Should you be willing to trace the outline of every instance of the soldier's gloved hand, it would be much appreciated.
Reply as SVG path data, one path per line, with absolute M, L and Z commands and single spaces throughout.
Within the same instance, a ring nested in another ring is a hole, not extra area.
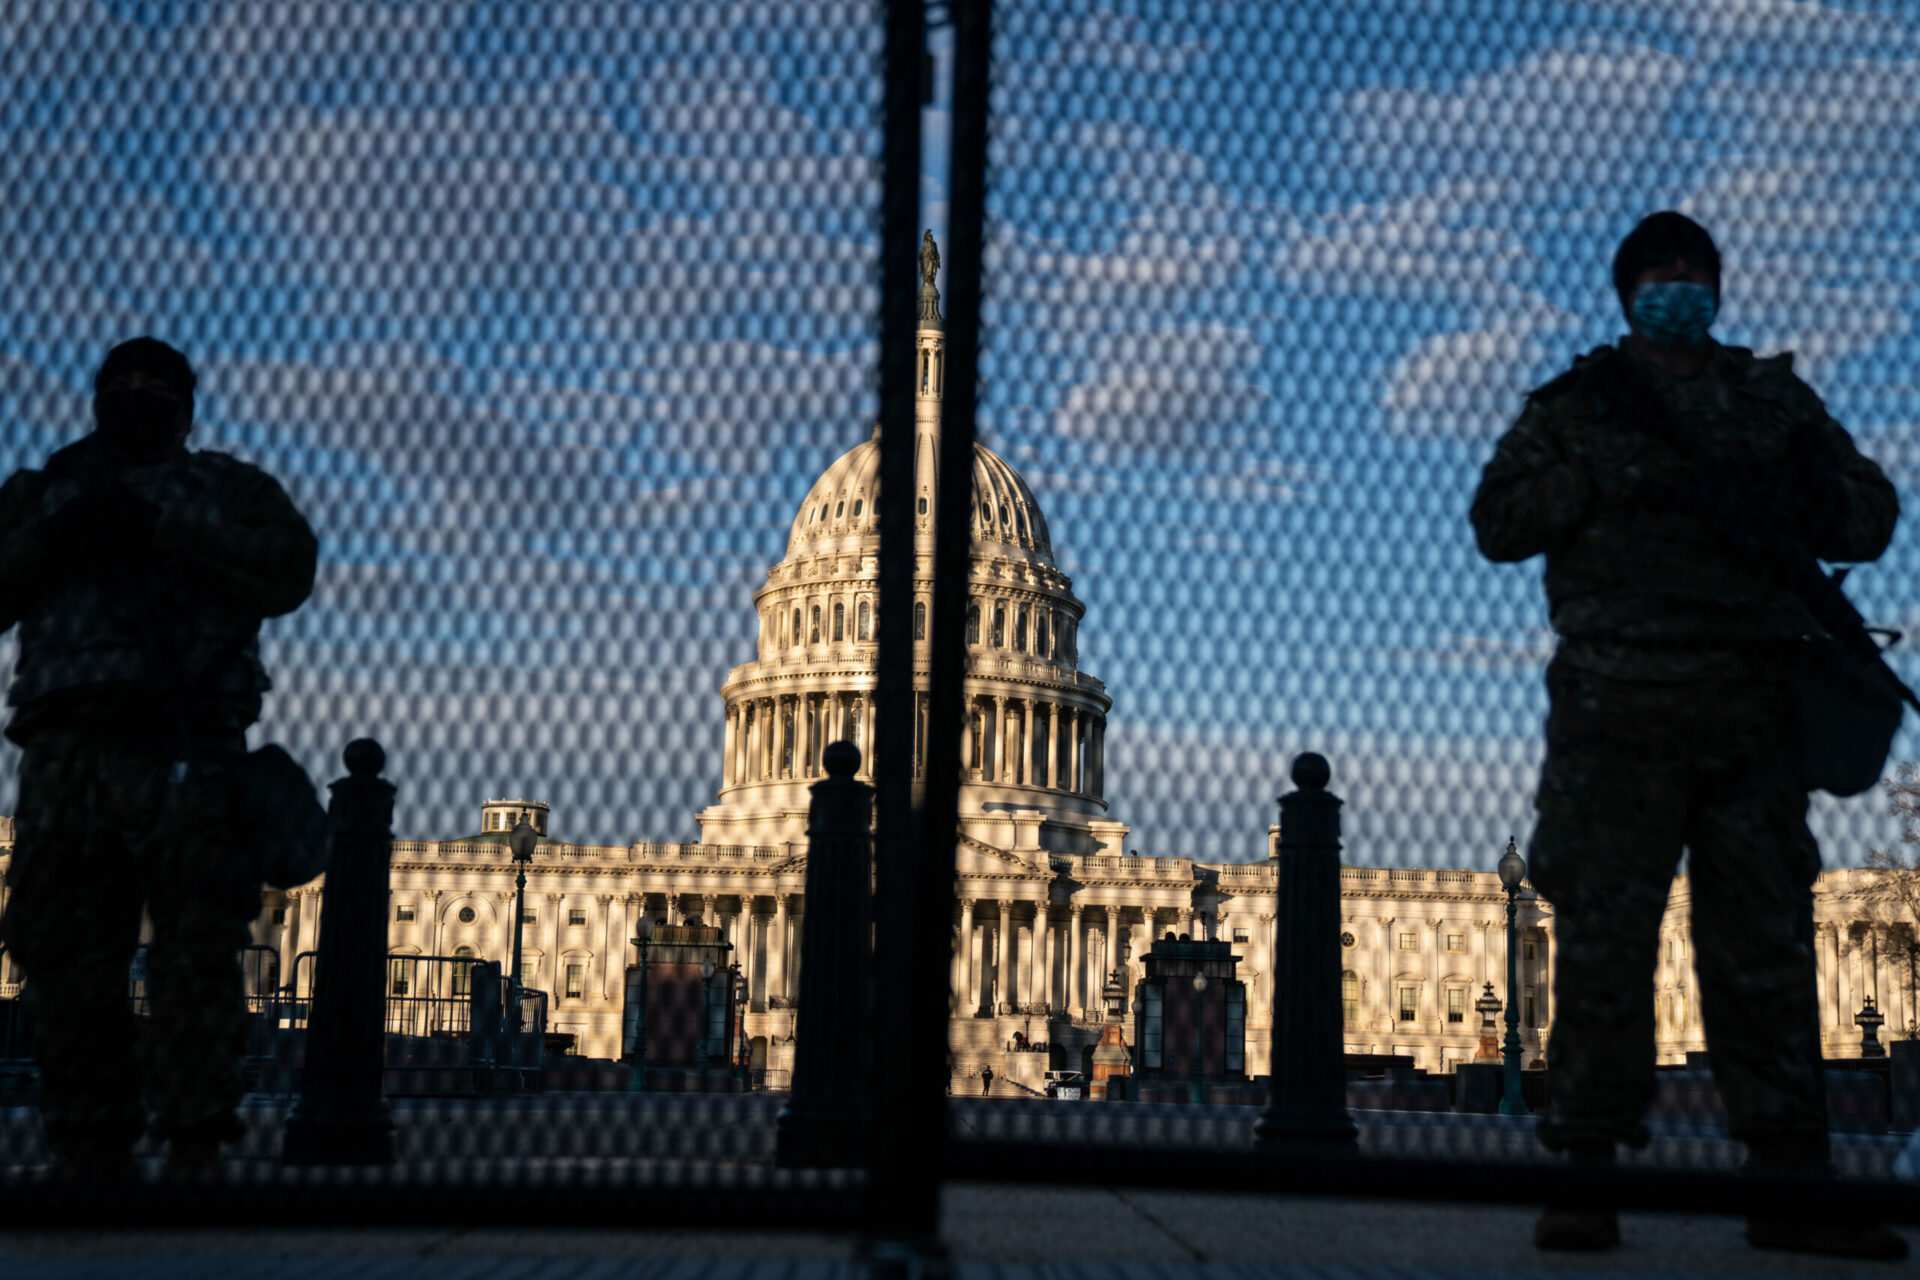
M 143 559 L 159 519 L 159 508 L 117 483 L 88 489 L 53 512 L 41 523 L 40 538 L 59 564 L 73 572 L 103 575 Z

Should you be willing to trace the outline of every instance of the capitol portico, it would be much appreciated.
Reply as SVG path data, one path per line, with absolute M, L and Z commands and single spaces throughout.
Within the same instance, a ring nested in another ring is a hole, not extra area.
M 699 843 L 577 844 L 551 834 L 565 819 L 534 799 L 487 800 L 472 835 L 393 843 L 389 950 L 398 955 L 506 958 L 512 953 L 514 881 L 506 834 L 523 817 L 544 837 L 528 870 L 522 981 L 549 994 L 549 1028 L 574 1033 L 582 1055 L 618 1056 L 624 972 L 636 933 L 693 917 L 722 928 L 750 985 L 746 1032 L 765 1082 L 782 1088 L 791 1064 L 805 903 L 807 789 L 821 777 L 824 745 L 846 738 L 872 760 L 878 558 L 878 432 L 831 463 L 800 501 L 781 558 L 752 599 L 759 620 L 755 653 L 721 681 L 723 740 L 715 802 L 698 813 Z M 1052 533 L 1027 482 L 988 446 L 975 444 L 966 632 L 965 727 L 949 1007 L 953 1072 L 966 1080 L 990 1065 L 1002 1090 L 1038 1089 L 1049 1067 L 1080 1068 L 1098 1033 L 1104 975 L 1119 968 L 1131 993 L 1151 942 L 1169 932 L 1230 942 L 1247 986 L 1246 1072 L 1266 1073 L 1271 1025 L 1277 831 L 1247 814 L 1250 862 L 1220 865 L 1131 852 L 1128 825 L 1111 810 L 1102 768 L 1110 695 L 1077 656 L 1085 609 L 1055 561 Z M 1473 1058 L 1481 1040 L 1475 1003 L 1488 983 L 1506 997 L 1506 895 L 1493 871 L 1348 867 L 1342 869 L 1342 993 L 1349 1052 L 1408 1054 L 1433 1071 Z M 1816 889 L 1823 1038 L 1830 1056 L 1851 1056 L 1860 1042 L 1851 1018 L 1865 995 L 1876 995 L 1892 1037 L 1913 1025 L 1910 978 L 1880 944 L 1871 872 L 1826 872 Z M 929 237 L 920 296 L 914 509 L 916 544 L 914 777 L 925 768 L 936 446 L 945 373 L 943 325 Z M 1654 997 L 1661 1060 L 1704 1047 L 1680 879 L 1662 931 Z M 1552 907 L 1525 891 L 1520 898 L 1517 999 L 1526 1061 L 1543 1057 L 1555 956 Z M 323 882 L 269 895 L 254 937 L 279 951 L 283 981 L 317 942 Z M 0 991 L 12 991 L 18 975 L 0 959 Z M 0 864 L 11 850 L 10 824 L 0 828 Z M 1489 840 L 1489 869 L 1503 830 Z

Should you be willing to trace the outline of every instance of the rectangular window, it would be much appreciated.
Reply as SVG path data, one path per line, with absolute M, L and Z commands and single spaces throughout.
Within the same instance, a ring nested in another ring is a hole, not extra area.
M 1398 934 L 1398 949 L 1402 951 L 1417 951 L 1417 935 L 1411 931 L 1406 931 Z
M 397 922 L 410 922 L 415 920 L 415 909 L 410 905 L 400 905 L 396 907 L 395 918 Z
M 1249 940 L 1249 935 L 1247 930 L 1243 929 L 1233 929 L 1233 942 L 1240 944 L 1246 944 Z
M 566 964 L 565 977 L 565 996 L 570 999 L 578 999 L 583 996 L 584 984 L 584 964 L 576 962 Z
M 528 924 L 537 924 L 537 912 L 533 909 L 529 908 L 524 910 L 521 918 L 523 923 Z
M 1530 986 L 1524 992 L 1523 1021 L 1528 1027 L 1536 1027 L 1540 1025 L 1537 1014 L 1536 990 Z
M 410 990 L 410 967 L 405 961 L 395 960 L 390 963 L 390 993 L 395 996 L 407 996 Z
M 520 986 L 524 988 L 532 987 L 536 981 L 538 970 L 538 962 L 536 957 L 523 957 L 522 962 L 520 980 Z
M 287 908 L 283 906 L 278 906 L 273 909 L 272 916 L 272 922 L 277 925 L 285 924 L 287 915 Z
M 573 926 L 585 926 L 587 922 L 587 914 L 584 909 L 570 908 L 568 914 L 568 925 Z
M 1446 952 L 1457 954 L 1464 952 L 1464 935 L 1460 933 L 1448 933 L 1445 938 Z
M 1533 941 L 1529 940 L 1524 943 L 1523 956 L 1525 961 L 1530 964 L 1536 960 L 1536 946 Z
M 1466 992 L 1464 988 L 1449 988 L 1446 994 L 1447 1006 L 1447 1021 L 1451 1024 L 1463 1023 L 1465 1019 L 1466 1002 L 1465 998 Z
M 990 644 L 994 647 L 1004 647 L 1005 641 L 1006 617 L 1006 610 L 1004 604 L 996 604 L 993 608 L 991 619 Z
M 1143 996 L 1140 1036 L 1144 1067 L 1156 1069 L 1163 1067 L 1163 1042 L 1164 1026 L 1163 989 L 1155 983 L 1145 986 Z
M 1413 1022 L 1417 1020 L 1418 1012 L 1418 986 L 1408 984 L 1398 987 L 1398 1020 L 1402 1022 Z
M 1342 994 L 1343 1021 L 1345 1026 L 1351 1028 L 1358 1023 L 1360 984 L 1357 974 L 1348 971 L 1343 973 L 1341 986 Z

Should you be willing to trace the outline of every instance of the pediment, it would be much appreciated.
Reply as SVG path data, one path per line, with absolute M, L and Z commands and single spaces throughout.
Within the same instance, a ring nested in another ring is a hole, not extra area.
M 1040 867 L 1010 851 L 963 833 L 958 838 L 957 859 L 958 869 L 984 869 L 997 871 L 1006 868 L 1016 869 L 1024 873 L 1036 875 L 1043 874 Z

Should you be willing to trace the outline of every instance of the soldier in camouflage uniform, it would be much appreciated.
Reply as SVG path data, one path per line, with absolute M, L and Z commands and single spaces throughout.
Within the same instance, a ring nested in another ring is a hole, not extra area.
M 1811 896 L 1821 857 L 1805 821 L 1807 797 L 1796 771 L 1788 683 L 1795 638 L 1818 630 L 1804 607 L 1764 563 L 1730 546 L 1744 536 L 1829 561 L 1871 561 L 1887 548 L 1900 510 L 1894 488 L 1793 371 L 1790 354 L 1763 358 L 1706 336 L 1719 299 L 1719 254 L 1705 230 L 1676 212 L 1647 217 L 1619 247 L 1613 278 L 1634 333 L 1578 359 L 1571 370 L 1534 391 L 1487 465 L 1470 511 L 1479 549 L 1493 562 L 1544 556 L 1550 620 L 1560 642 L 1546 673 L 1550 707 L 1529 857 L 1532 882 L 1554 906 L 1559 950 L 1551 1047 L 1552 1105 L 1538 1128 L 1543 1143 L 1584 1163 L 1611 1162 L 1617 1143 L 1642 1144 L 1654 1082 L 1653 976 L 1660 924 L 1683 846 L 1688 851 L 1697 973 L 1715 1083 L 1754 1166 L 1801 1170 L 1827 1167 L 1827 1116 L 1818 1035 Z M 1542 1247 L 1599 1248 L 1619 1240 L 1613 1213 L 1550 1208 L 1535 1234 Z M 1788 1240 L 1750 1224 L 1754 1243 L 1830 1251 L 1849 1247 L 1843 1231 L 1822 1238 L 1814 1224 L 1787 1224 Z M 1647 402 L 1622 393 L 1627 386 L 1655 398 L 1673 437 L 1643 427 Z M 1899 1237 L 1852 1225 L 1857 1239 L 1904 1252 Z M 1712 485 L 1739 498 L 1731 507 L 1702 501 Z M 1715 527 L 1730 511 L 1749 528 Z
M 7 736 L 23 749 L 9 904 L 0 932 L 24 970 L 37 1028 L 47 1138 L 58 1165 L 83 1176 L 125 1175 L 132 1147 L 149 1124 L 140 1086 L 144 1075 L 155 1133 L 171 1141 L 170 1161 L 206 1166 L 240 1130 L 236 1112 L 245 1018 L 237 953 L 259 908 L 259 878 L 252 851 L 234 847 L 226 785 L 269 685 L 256 653 L 260 621 L 294 610 L 310 594 L 317 556 L 314 534 L 276 480 L 231 456 L 184 447 L 192 422 L 194 374 L 181 353 L 151 338 L 116 346 L 95 377 L 94 432 L 53 454 L 43 469 L 16 471 L 0 489 L 0 629 L 21 628 Z M 152 929 L 146 982 L 153 1015 L 137 1068 L 129 1003 L 129 964 L 145 910 Z

